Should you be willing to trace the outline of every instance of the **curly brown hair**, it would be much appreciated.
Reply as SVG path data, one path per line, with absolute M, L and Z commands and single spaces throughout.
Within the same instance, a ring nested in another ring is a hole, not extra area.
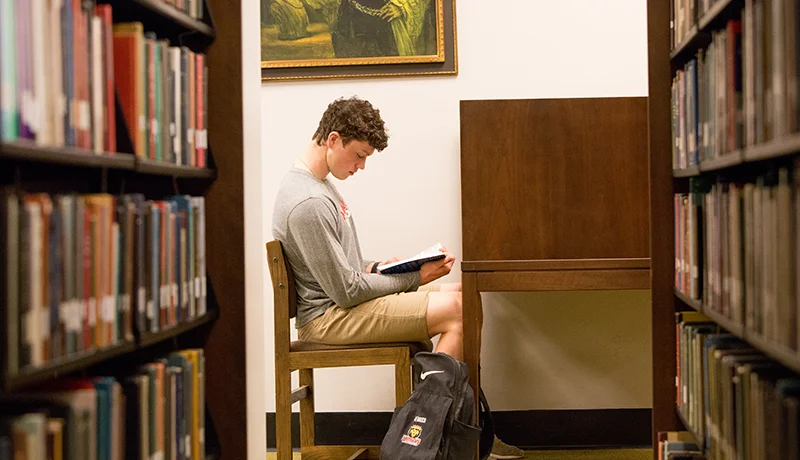
M 353 140 L 366 142 L 377 151 L 383 151 L 388 145 L 388 135 L 379 110 L 373 107 L 371 103 L 354 96 L 348 99 L 340 98 L 329 104 L 321 119 L 318 127 L 312 138 L 318 145 L 322 145 L 328 137 L 331 132 L 336 131 L 342 136 L 344 145 Z

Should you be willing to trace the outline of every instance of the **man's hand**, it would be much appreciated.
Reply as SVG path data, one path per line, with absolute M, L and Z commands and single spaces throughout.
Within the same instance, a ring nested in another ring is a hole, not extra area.
M 428 262 L 422 265 L 420 269 L 420 284 L 421 286 L 429 283 L 449 274 L 456 258 L 444 248 L 441 249 L 446 254 L 446 258 L 436 261 Z
M 380 17 L 388 22 L 390 22 L 402 17 L 403 14 L 401 9 L 397 6 L 390 2 L 384 5 L 380 10 Z
M 394 257 L 390 259 L 383 262 L 377 264 L 380 266 L 396 262 L 401 260 L 401 259 L 397 257 Z

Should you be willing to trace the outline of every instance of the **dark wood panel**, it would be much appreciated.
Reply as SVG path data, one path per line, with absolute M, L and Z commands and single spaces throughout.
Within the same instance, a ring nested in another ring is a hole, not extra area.
M 477 287 L 480 292 L 546 291 L 604 290 L 650 289 L 650 273 L 648 269 L 632 269 L 628 270 L 580 270 L 558 271 L 500 272 L 477 272 Z
M 216 40 L 208 50 L 209 82 L 209 106 L 214 108 L 209 117 L 209 142 L 218 176 L 206 197 L 208 246 L 207 251 L 207 267 L 209 278 L 213 280 L 219 307 L 219 317 L 208 338 L 205 349 L 206 359 L 207 406 L 218 434 L 222 460 L 238 460 L 247 458 L 247 424 L 245 324 L 244 228 L 243 139 L 242 59 L 241 28 L 242 10 L 240 1 L 220 0 L 208 0 L 216 28 Z
M 653 398 L 653 421 L 652 428 L 654 451 L 654 458 L 658 458 L 656 446 L 658 432 L 678 429 L 680 425 L 675 409 L 675 390 L 674 383 L 676 363 L 674 313 L 676 300 L 673 287 L 674 275 L 673 192 L 671 137 L 671 71 L 669 55 L 670 37 L 670 2 L 658 0 L 648 0 L 648 85 L 649 179 L 651 282 Z
M 646 98 L 589 98 L 585 99 L 565 99 L 461 101 L 462 224 L 464 261 L 503 260 L 637 258 L 648 258 L 647 145 Z
M 559 409 L 492 411 L 495 431 L 505 442 L 527 449 L 547 449 L 556 446 L 563 449 L 594 448 L 646 447 L 650 442 L 651 409 L 647 408 L 613 408 L 609 409 Z M 381 443 L 390 423 L 392 412 L 317 412 L 315 416 L 316 440 L 319 445 L 377 445 Z M 276 442 L 275 435 L 276 418 L 274 412 L 268 412 L 266 416 L 267 436 L 267 449 L 275 449 Z M 296 448 L 301 445 L 300 415 L 296 412 L 291 414 L 292 428 L 292 445 Z
M 639 258 L 637 259 L 577 259 L 543 260 L 479 261 L 463 261 L 461 267 L 463 272 L 484 271 L 531 271 L 564 270 L 607 269 L 623 269 L 650 268 L 650 262 L 648 258 Z

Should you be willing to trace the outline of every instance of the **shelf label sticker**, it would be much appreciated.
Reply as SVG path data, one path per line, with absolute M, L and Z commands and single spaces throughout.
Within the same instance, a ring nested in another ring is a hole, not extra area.
M 0 95 L 2 104 L 0 107 L 4 110 L 10 111 L 15 104 L 14 103 L 16 99 L 11 85 L 5 82 L 0 87 Z
M 40 314 L 39 319 L 40 322 L 39 327 L 40 327 L 39 334 L 39 339 L 48 339 L 50 336 L 50 314 L 49 310 L 40 310 Z
M 144 287 L 140 287 L 138 290 L 138 296 L 137 309 L 139 313 L 145 313 L 146 311 L 146 291 Z
M 97 307 L 95 298 L 90 298 L 88 302 L 88 315 L 89 325 L 93 327 L 96 325 L 97 319 L 96 314 L 97 316 Z

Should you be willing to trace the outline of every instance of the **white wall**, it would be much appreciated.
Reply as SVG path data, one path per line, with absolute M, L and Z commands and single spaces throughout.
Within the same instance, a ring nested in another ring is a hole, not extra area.
M 270 229 L 274 198 L 281 178 L 307 143 L 328 103 L 336 97 L 356 94 L 379 107 L 391 132 L 390 147 L 369 160 L 366 170 L 339 186 L 356 219 L 365 256 L 378 259 L 411 255 L 439 240 L 460 258 L 461 244 L 459 153 L 459 99 L 475 99 L 646 96 L 646 2 L 642 0 L 558 0 L 508 0 L 500 2 L 457 1 L 460 76 L 450 77 L 262 83 L 262 164 L 264 215 L 264 240 L 272 239 Z M 635 292 L 484 294 L 483 384 L 494 410 L 574 408 L 651 407 L 649 293 Z M 317 411 L 390 411 L 394 406 L 391 367 L 317 371 Z M 274 411 L 274 386 L 271 289 L 265 273 L 265 354 L 267 411 Z M 456 281 L 461 277 L 459 264 L 447 280 Z
M 267 379 L 262 352 L 266 342 L 263 328 L 265 312 L 263 306 L 265 301 L 263 285 L 265 253 L 263 240 L 264 230 L 262 226 L 264 213 L 262 182 L 260 175 L 262 167 L 261 144 L 261 115 L 258 100 L 260 73 L 259 15 L 261 10 L 259 0 L 242 0 L 242 34 L 243 144 L 245 232 L 245 323 L 246 356 L 247 428 L 247 458 L 253 460 L 263 460 L 266 450 L 266 423 L 264 415 L 269 395 L 264 394 L 263 385 Z M 274 392 L 271 397 L 274 405 Z

